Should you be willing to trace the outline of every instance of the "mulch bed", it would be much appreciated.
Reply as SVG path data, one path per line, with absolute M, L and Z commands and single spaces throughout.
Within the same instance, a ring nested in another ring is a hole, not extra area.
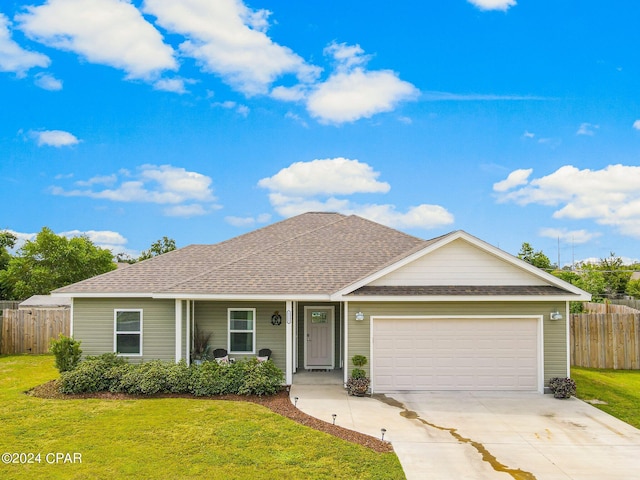
M 364 446 L 376 452 L 383 453 L 394 451 L 392 445 L 388 442 L 323 421 L 306 414 L 293 405 L 286 390 L 272 396 L 251 396 L 229 395 L 210 397 L 196 397 L 186 394 L 131 395 L 118 393 L 102 392 L 87 394 L 63 394 L 58 391 L 57 381 L 53 380 L 30 390 L 26 394 L 39 398 L 60 399 L 77 399 L 94 398 L 112 400 L 158 398 L 185 398 L 252 402 L 266 407 L 276 413 L 308 427 L 327 433 L 344 440 Z

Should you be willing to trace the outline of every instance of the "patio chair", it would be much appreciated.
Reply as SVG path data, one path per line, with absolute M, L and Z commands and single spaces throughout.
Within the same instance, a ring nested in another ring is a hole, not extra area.
M 218 348 L 213 351 L 213 356 L 215 361 L 221 364 L 224 363 L 229 363 L 228 353 L 226 349 L 222 348 Z
M 258 361 L 265 361 L 270 359 L 272 352 L 269 348 L 264 348 L 259 350 L 258 355 Z

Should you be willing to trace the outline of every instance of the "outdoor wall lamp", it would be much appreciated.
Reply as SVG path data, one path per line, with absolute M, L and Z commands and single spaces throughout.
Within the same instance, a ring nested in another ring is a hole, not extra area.
M 563 319 L 563 315 L 558 311 L 556 311 L 550 313 L 550 319 L 553 320 L 561 320 Z
M 363 321 L 364 319 L 364 313 L 360 311 L 358 311 L 355 315 L 355 320 L 358 321 Z

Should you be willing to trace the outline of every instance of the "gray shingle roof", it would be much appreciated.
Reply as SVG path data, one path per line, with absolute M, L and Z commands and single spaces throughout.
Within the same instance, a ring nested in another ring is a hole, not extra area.
M 98 276 L 55 290 L 57 295 L 165 295 L 170 296 L 223 295 L 331 295 L 425 248 L 441 239 L 424 240 L 354 215 L 348 216 L 335 213 L 305 213 L 214 245 L 192 245 Z M 565 294 L 566 290 L 550 286 L 439 286 L 383 287 L 365 286 L 350 294 L 354 296 L 387 295 L 391 296 L 440 295 L 525 295 L 532 296 Z
M 57 294 L 120 293 L 134 294 L 262 294 L 266 295 L 289 294 L 330 294 L 430 243 L 426 241 L 356 216 L 346 216 L 335 213 L 306 213 L 214 245 L 192 245 L 133 265 L 123 270 L 117 270 L 56 290 Z

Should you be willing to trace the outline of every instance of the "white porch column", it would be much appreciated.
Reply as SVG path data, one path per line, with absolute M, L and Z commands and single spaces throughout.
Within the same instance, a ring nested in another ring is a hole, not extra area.
M 346 300 L 344 303 L 344 316 L 343 320 L 344 324 L 344 352 L 343 373 L 343 377 L 345 386 L 348 380 L 349 360 L 348 342 L 349 336 L 348 328 L 349 312 L 348 303 Z
M 286 349 L 285 362 L 285 382 L 288 386 L 292 384 L 293 372 L 293 301 L 286 301 L 286 329 L 285 333 L 286 339 L 285 345 Z
M 182 301 L 176 298 L 175 303 L 175 362 L 177 363 L 181 360 L 182 356 Z
M 188 300 L 187 299 L 186 304 L 186 347 L 185 345 L 186 353 L 185 355 L 186 359 L 187 365 L 190 365 L 191 361 L 190 357 L 191 355 L 191 324 L 192 308 L 193 302 Z

